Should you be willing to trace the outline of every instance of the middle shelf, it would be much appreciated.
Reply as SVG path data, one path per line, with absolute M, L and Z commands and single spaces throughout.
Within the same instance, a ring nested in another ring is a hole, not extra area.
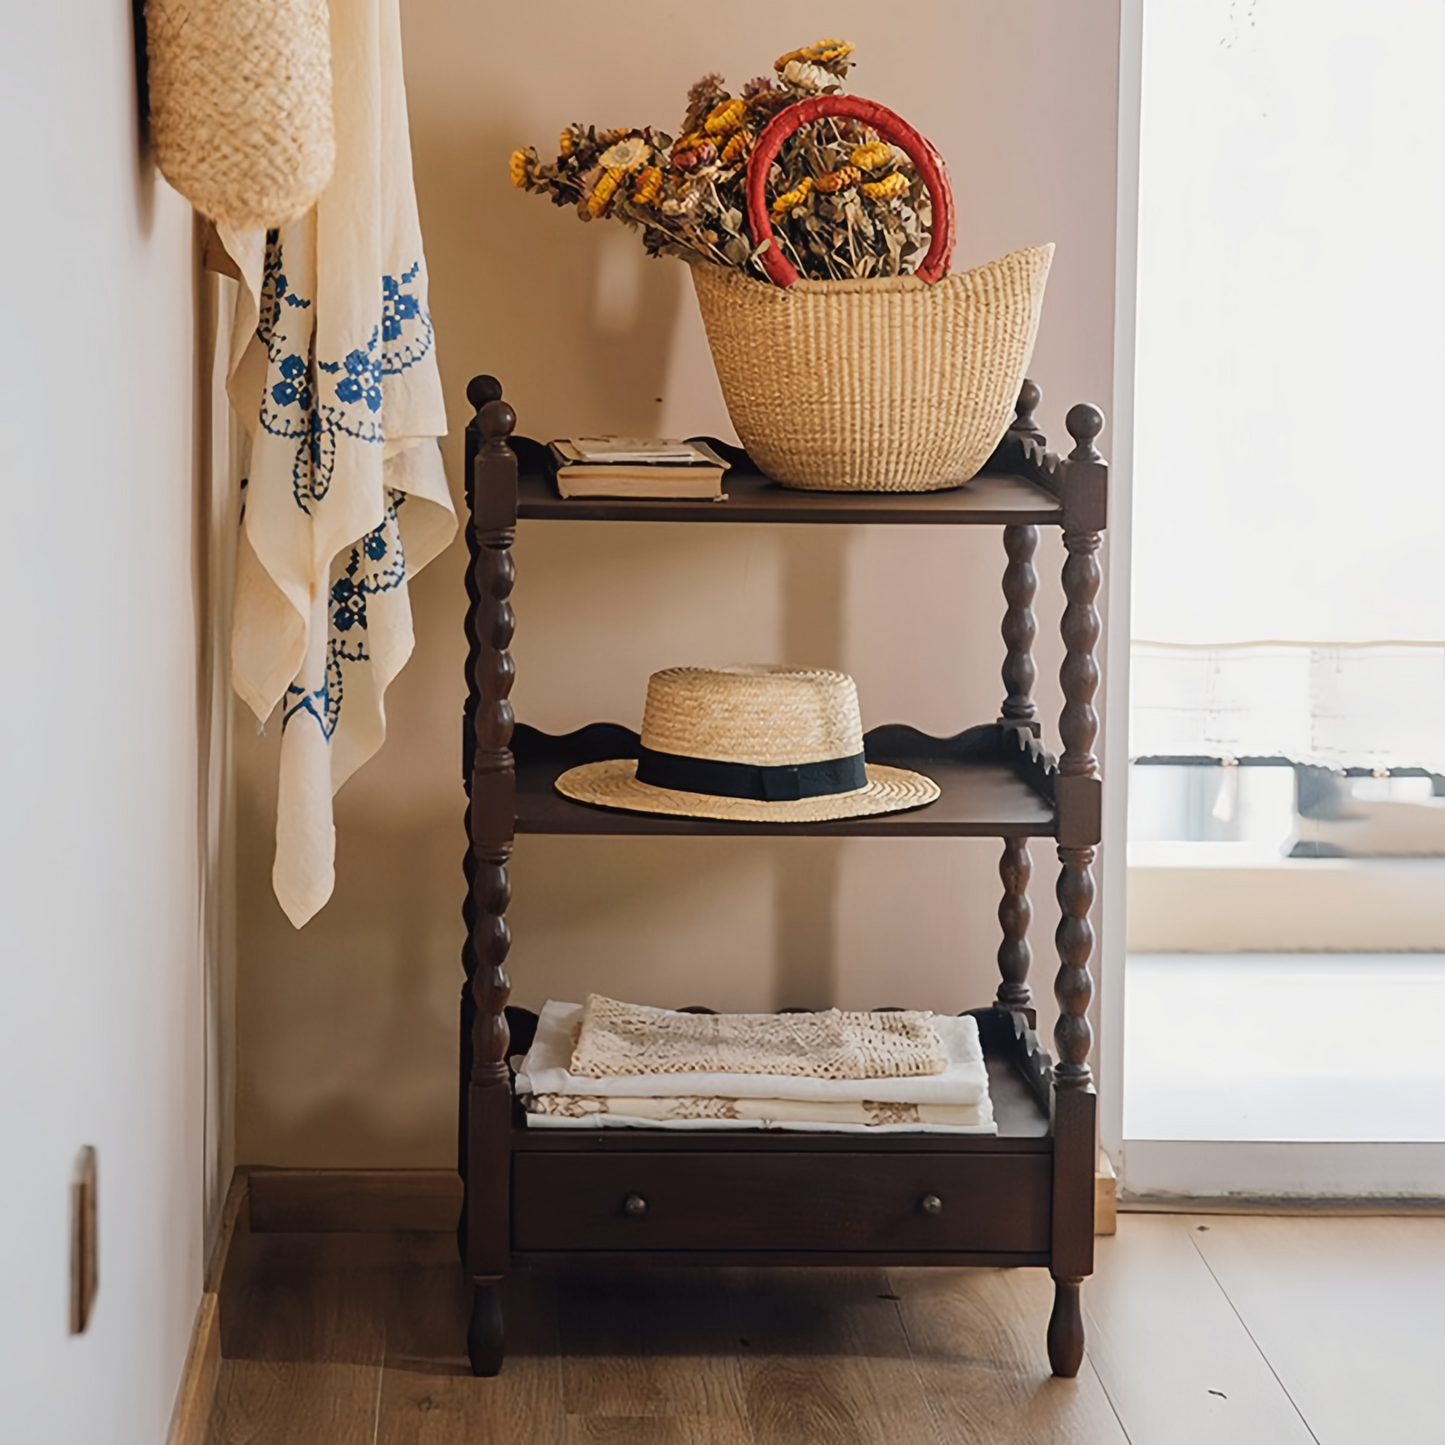
M 1023 727 L 994 724 L 978 726 L 950 738 L 936 738 L 904 725 L 877 727 L 864 737 L 868 761 L 916 769 L 939 783 L 943 794 L 933 803 L 911 811 L 817 823 L 778 825 L 645 815 L 593 807 L 568 800 L 557 793 L 554 784 L 560 773 L 583 763 L 638 755 L 638 734 L 615 724 L 594 723 L 576 732 L 558 737 L 518 724 L 511 743 L 516 765 L 516 834 L 945 837 L 1042 837 L 1056 834 L 1053 759 Z

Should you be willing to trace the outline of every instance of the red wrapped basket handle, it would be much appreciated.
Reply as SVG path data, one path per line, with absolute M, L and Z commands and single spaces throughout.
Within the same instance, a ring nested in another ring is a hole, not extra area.
M 935 282 L 948 273 L 955 237 L 953 197 L 944 162 L 929 142 L 897 114 L 878 103 L 860 97 L 828 94 L 791 104 L 774 116 L 759 135 L 747 163 L 746 196 L 749 231 L 756 244 L 764 236 L 775 240 L 757 259 L 773 282 L 786 289 L 800 279 L 797 270 L 777 245 L 765 189 L 770 171 L 786 139 L 804 125 L 825 117 L 848 117 L 862 122 L 904 151 L 914 165 L 931 195 L 933 211 L 930 246 L 916 273 L 924 281 Z

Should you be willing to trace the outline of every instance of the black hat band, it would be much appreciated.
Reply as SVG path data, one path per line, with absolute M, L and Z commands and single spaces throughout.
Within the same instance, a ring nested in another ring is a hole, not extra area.
M 755 765 L 699 758 L 656 751 L 645 746 L 640 747 L 636 777 L 639 781 L 657 788 L 730 798 L 780 802 L 860 791 L 868 784 L 863 751 L 847 757 L 793 765 Z

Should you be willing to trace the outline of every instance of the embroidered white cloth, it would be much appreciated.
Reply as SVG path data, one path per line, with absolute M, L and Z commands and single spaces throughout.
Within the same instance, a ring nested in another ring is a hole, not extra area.
M 971 1016 L 931 1016 L 946 1055 L 946 1066 L 939 1074 L 866 1079 L 828 1079 L 797 1075 L 721 1073 L 650 1073 L 596 1078 L 573 1074 L 569 1068 L 584 1014 L 583 1005 L 549 1000 L 541 1011 L 534 1040 L 516 1075 L 516 1093 L 618 1099 L 669 1098 L 682 1094 L 736 1099 L 760 1099 L 831 1103 L 860 1101 L 945 1106 L 980 1106 L 988 1100 L 987 1075 L 976 1022 Z
M 863 1134 L 902 1133 L 997 1134 L 997 1128 L 987 1096 L 978 1105 L 937 1105 L 857 1101 L 832 1103 L 769 1099 L 736 1099 L 695 1097 L 615 1099 L 566 1095 L 533 1095 L 524 1100 L 530 1128 L 585 1128 L 740 1129 Z
M 302 926 L 329 899 L 334 881 L 333 793 L 385 740 L 384 694 L 414 646 L 406 581 L 446 546 L 457 528 L 437 442 L 446 429 L 413 182 L 401 54 L 398 0 L 332 0 L 331 22 L 338 157 L 334 179 L 311 212 L 271 233 L 220 228 L 221 239 L 241 271 L 228 392 L 250 435 L 249 479 L 244 492 L 233 638 L 233 682 L 239 694 L 263 722 L 284 699 L 273 887 L 292 924 Z

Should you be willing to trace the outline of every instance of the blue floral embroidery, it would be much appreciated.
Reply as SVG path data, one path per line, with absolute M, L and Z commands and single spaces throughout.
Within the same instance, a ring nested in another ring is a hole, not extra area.
M 363 346 L 352 347 L 339 362 L 316 357 L 314 323 L 290 313 L 310 311 L 313 301 L 296 293 L 284 270 L 283 248 L 278 231 L 268 232 L 263 288 L 257 334 L 267 350 L 268 372 L 261 410 L 261 426 L 270 434 L 296 443 L 292 480 L 294 501 L 306 515 L 327 495 L 334 470 L 338 439 L 345 436 L 369 446 L 383 443 L 383 379 L 414 366 L 431 352 L 435 337 L 427 310 L 411 289 L 420 277 L 420 260 L 398 276 L 381 276 L 381 318 Z
M 419 260 L 399 277 L 383 276 L 383 306 L 381 327 L 383 346 L 383 369 L 385 374 L 396 374 L 415 364 L 430 352 L 433 342 L 433 331 L 429 316 L 419 299 L 406 288 L 414 284 L 420 273 Z
M 329 742 L 340 718 L 344 686 L 343 663 L 368 661 L 367 632 L 367 598 L 398 588 L 405 579 L 405 560 L 397 514 L 406 501 L 406 493 L 388 489 L 386 511 L 381 523 L 350 549 L 332 584 L 329 598 L 327 659 L 323 684 L 314 691 L 292 684 L 288 689 L 282 724 L 284 730 L 301 713 L 314 719 Z
M 384 379 L 419 363 L 430 353 L 435 339 L 429 315 L 414 289 L 422 271 L 420 260 L 397 276 L 381 276 L 380 318 L 363 345 L 354 346 L 338 361 L 316 356 L 312 299 L 298 294 L 286 274 L 280 233 L 268 232 L 263 291 L 257 333 L 267 351 L 267 376 L 259 421 L 268 434 L 295 441 L 292 481 L 295 503 L 307 516 L 330 490 L 339 439 L 348 438 L 365 445 L 380 445 L 384 439 Z M 344 664 L 367 662 L 368 599 L 401 586 L 407 573 L 397 516 L 406 494 L 388 490 L 386 512 L 380 524 L 351 548 L 334 574 L 329 596 L 327 653 L 323 679 L 315 690 L 291 684 L 283 708 L 283 729 L 302 714 L 311 718 L 329 743 L 340 720 L 344 691 Z
M 329 645 L 324 679 L 320 688 L 310 691 L 294 684 L 288 686 L 282 721 L 283 732 L 299 714 L 306 713 L 318 724 L 325 740 L 329 743 L 339 721 L 343 691 L 343 680 L 339 656 L 333 643 Z

